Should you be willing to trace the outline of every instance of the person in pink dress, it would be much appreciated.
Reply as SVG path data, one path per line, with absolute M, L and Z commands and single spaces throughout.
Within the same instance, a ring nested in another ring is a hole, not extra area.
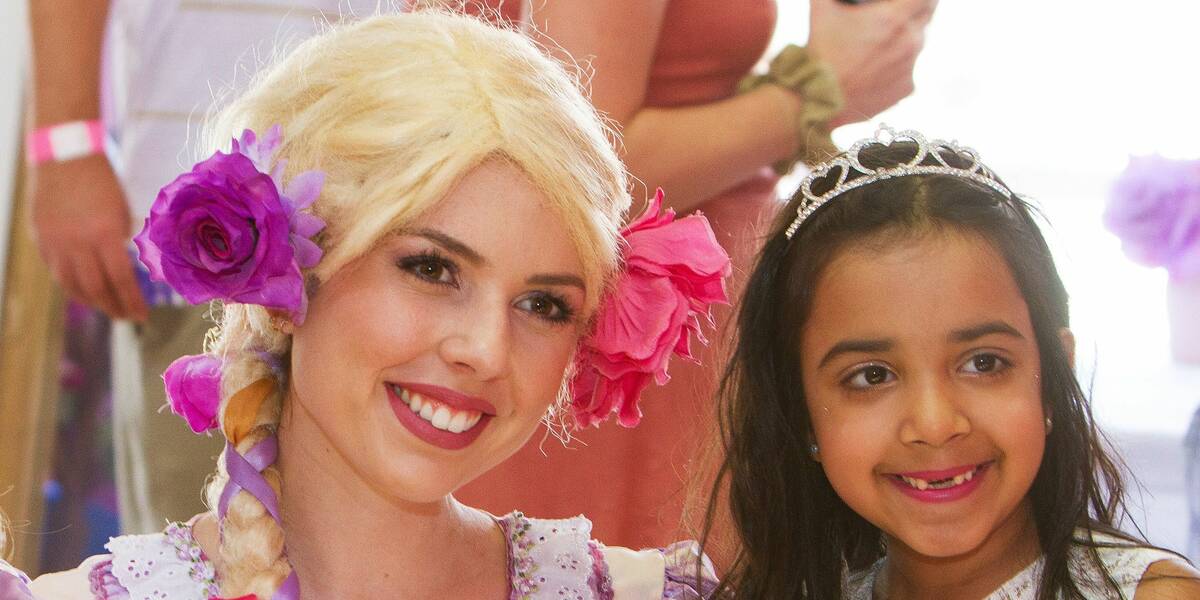
M 521 15 L 527 29 L 589 68 L 591 102 L 621 126 L 621 156 L 635 179 L 664 188 L 669 204 L 683 215 L 697 210 L 707 216 L 734 264 L 730 298 L 739 298 L 742 279 L 759 244 L 764 224 L 779 206 L 775 190 L 779 176 L 771 166 L 804 152 L 807 133 L 795 126 L 809 99 L 787 87 L 767 84 L 738 94 L 739 85 L 764 54 L 776 24 L 775 0 L 607 0 L 599 3 L 543 0 Z M 460 491 L 462 499 L 501 512 L 520 506 L 544 515 L 566 515 L 579 509 L 588 514 L 603 537 L 637 547 L 677 537 L 689 479 L 709 477 L 694 462 L 714 433 L 710 424 L 713 398 L 723 355 L 728 353 L 726 324 L 731 307 L 718 307 L 711 345 L 696 352 L 699 363 L 678 361 L 672 365 L 670 383 L 645 394 L 640 425 L 633 432 L 610 426 L 582 431 L 567 447 L 553 439 L 534 439 L 514 457 Z M 886 0 L 853 7 L 833 0 L 812 0 L 808 50 L 836 76 L 843 106 L 826 127 L 869 118 L 908 95 L 913 90 L 912 71 L 935 0 Z

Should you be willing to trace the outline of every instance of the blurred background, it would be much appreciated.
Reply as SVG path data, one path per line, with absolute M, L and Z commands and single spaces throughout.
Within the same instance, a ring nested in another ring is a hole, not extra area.
M 1078 341 L 1078 370 L 1086 388 L 1090 385 L 1096 417 L 1119 448 L 1142 487 L 1132 489 L 1133 513 L 1152 543 L 1189 552 L 1185 433 L 1200 402 L 1200 365 L 1173 359 L 1170 350 L 1171 323 L 1167 310 L 1168 277 L 1164 269 L 1138 265 L 1124 256 L 1119 239 L 1101 221 L 1111 186 L 1132 155 L 1157 154 L 1175 158 L 1200 159 L 1200 79 L 1192 62 L 1200 55 L 1199 4 L 1182 0 L 1146 0 L 1136 3 L 1097 3 L 1078 0 L 942 1 L 927 32 L 926 47 L 916 67 L 916 93 L 870 123 L 847 126 L 834 133 L 840 146 L 871 133 L 879 121 L 976 147 L 986 162 L 1018 192 L 1040 204 L 1052 226 L 1047 232 L 1072 299 L 1072 322 Z M 7 263 L 14 189 L 21 116 L 22 79 L 27 62 L 25 1 L 0 2 L 0 197 L 0 270 Z M 779 1 L 779 23 L 769 55 L 786 43 L 803 43 L 807 34 L 807 2 Z M 110 490 L 99 489 L 88 514 L 95 524 L 88 553 L 114 525 L 106 521 Z M 52 510 L 46 524 L 17 524 L 26 532 L 44 531 L 49 548 L 71 534 L 52 521 Z M 42 489 L 54 506 L 63 474 L 56 473 Z M 65 360 L 62 381 L 81 376 L 73 362 Z M 1184 305 L 1200 314 L 1200 297 Z M 1200 331 L 1175 333 L 1200 341 Z M 0 415 L 15 414 L 2 406 Z M 796 181 L 784 180 L 785 191 Z M 7 487 L 0 476 L 0 494 Z

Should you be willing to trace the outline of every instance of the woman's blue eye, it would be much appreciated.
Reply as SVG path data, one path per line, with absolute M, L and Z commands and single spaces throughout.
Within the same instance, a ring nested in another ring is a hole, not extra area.
M 573 313 L 565 301 L 548 294 L 533 294 L 517 302 L 517 307 L 548 321 L 556 323 L 564 322 L 570 319 Z
M 895 375 L 887 368 L 877 365 L 869 365 L 851 374 L 846 380 L 847 385 L 853 388 L 860 389 L 864 389 L 888 383 L 895 379 Z

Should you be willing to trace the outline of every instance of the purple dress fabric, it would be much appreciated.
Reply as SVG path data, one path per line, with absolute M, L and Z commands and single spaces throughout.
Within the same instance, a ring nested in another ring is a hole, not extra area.
M 510 600 L 697 600 L 706 597 L 716 583 L 710 564 L 699 554 L 695 542 L 680 542 L 665 548 L 636 552 L 623 548 L 609 548 L 591 538 L 591 522 L 582 516 L 555 520 L 531 519 L 517 512 L 496 519 L 507 540 Z M 97 600 L 135 600 L 167 598 L 174 600 L 205 600 L 219 596 L 218 575 L 194 539 L 190 525 L 174 523 L 162 533 L 113 537 L 105 547 L 112 554 L 91 558 L 85 563 L 91 597 Z M 16 580 L 20 573 L 14 570 L 10 577 Z

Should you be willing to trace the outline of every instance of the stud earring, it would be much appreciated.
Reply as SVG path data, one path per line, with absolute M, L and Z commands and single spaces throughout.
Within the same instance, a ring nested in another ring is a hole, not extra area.
M 1053 420 L 1051 416 L 1047 416 L 1045 419 L 1045 425 L 1046 433 L 1048 436 L 1053 429 Z
M 810 455 L 813 460 L 820 463 L 819 451 L 819 447 L 816 443 L 812 443 L 809 448 Z

